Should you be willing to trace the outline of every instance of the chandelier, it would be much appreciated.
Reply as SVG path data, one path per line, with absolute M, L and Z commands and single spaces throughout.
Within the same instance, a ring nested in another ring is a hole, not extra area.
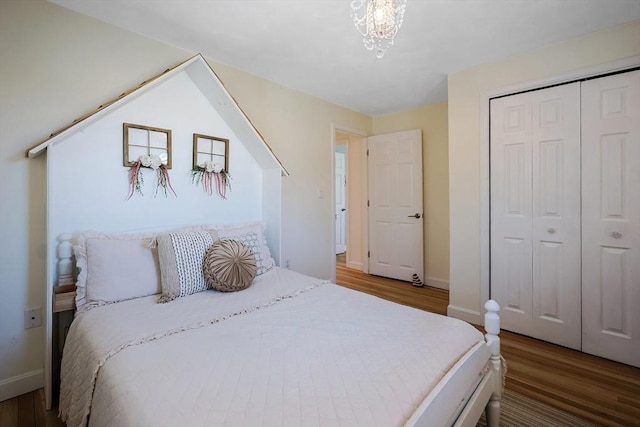
M 375 50 L 375 54 L 377 58 L 382 58 L 385 52 L 394 42 L 394 38 L 403 22 L 403 18 L 406 6 L 406 0 L 353 0 L 351 4 L 351 16 L 356 27 L 363 37 L 363 43 L 368 50 Z

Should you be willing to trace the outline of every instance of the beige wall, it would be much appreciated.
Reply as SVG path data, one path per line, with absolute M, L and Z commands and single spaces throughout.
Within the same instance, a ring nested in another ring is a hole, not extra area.
M 451 74 L 448 79 L 449 139 L 450 235 L 450 301 L 449 314 L 478 321 L 484 292 L 488 296 L 488 282 L 483 292 L 481 276 L 481 246 L 486 247 L 487 242 L 481 242 L 481 226 L 486 228 L 489 224 L 481 224 L 481 182 L 482 178 L 481 161 L 481 147 L 489 148 L 481 138 L 485 124 L 481 123 L 481 102 L 489 92 L 529 82 L 547 82 L 563 75 L 578 73 L 582 70 L 640 54 L 640 21 L 634 21 L 627 24 L 547 46 L 521 54 Z
M 226 87 L 265 139 L 291 175 L 283 179 L 282 234 L 282 260 L 289 260 L 292 269 L 317 277 L 331 279 L 334 273 L 332 257 L 336 253 L 333 244 L 334 202 L 332 198 L 334 173 L 333 166 L 332 125 L 370 131 L 372 118 L 239 71 L 230 67 L 210 62 Z
M 24 157 L 24 150 L 44 138 L 52 131 L 167 68 L 185 60 L 194 54 L 80 15 L 42 0 L 1 0 L 0 5 L 0 201 L 0 375 L 0 397 L 24 387 L 41 387 L 44 358 L 44 328 L 23 329 L 23 309 L 44 305 L 45 254 L 46 155 L 30 161 Z M 332 125 L 371 131 L 371 118 L 214 62 L 209 61 L 220 78 L 292 175 L 283 179 L 283 220 L 282 257 L 289 260 L 292 269 L 324 278 L 332 277 L 332 256 L 333 202 L 330 197 L 333 177 Z
M 422 129 L 423 147 L 423 153 L 424 225 L 424 253 L 425 277 L 428 284 L 440 287 L 447 287 L 449 280 L 449 190 L 448 167 L 448 128 L 447 103 L 445 102 L 397 113 L 373 118 L 373 134 L 383 134 L 412 129 Z

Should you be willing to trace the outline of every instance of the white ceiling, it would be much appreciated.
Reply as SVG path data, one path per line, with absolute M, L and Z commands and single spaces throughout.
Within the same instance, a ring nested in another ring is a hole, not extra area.
M 372 51 L 366 51 L 350 17 L 350 0 L 51 0 L 52 2 L 98 19 L 194 52 L 281 84 L 369 115 L 376 116 L 447 100 L 447 74 L 546 44 L 591 32 L 640 18 L 640 0 L 408 0 L 404 23 L 391 47 L 382 59 L 377 59 Z

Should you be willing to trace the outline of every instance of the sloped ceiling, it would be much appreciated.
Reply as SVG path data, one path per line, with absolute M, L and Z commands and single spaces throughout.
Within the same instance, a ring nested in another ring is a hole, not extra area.
M 606 28 L 640 18 L 640 0 L 408 0 L 404 24 L 397 36 L 395 44 L 381 60 L 365 49 L 350 17 L 350 0 L 51 0 L 55 3 L 95 18 L 194 52 L 200 52 L 210 58 L 284 85 L 369 115 L 375 116 L 447 100 L 447 74 L 543 45 Z
M 83 116 L 76 119 L 71 123 L 52 133 L 49 137 L 30 148 L 26 152 L 27 157 L 33 158 L 41 154 L 50 146 L 67 138 L 136 98 L 140 94 L 150 91 L 162 82 L 172 78 L 182 72 L 186 73 L 209 102 L 253 156 L 263 169 L 271 168 L 281 169 L 282 175 L 289 175 L 269 146 L 220 81 L 202 55 L 198 54 L 176 66 L 148 79 L 139 86 L 123 93 L 115 99 L 105 102 L 95 110 Z

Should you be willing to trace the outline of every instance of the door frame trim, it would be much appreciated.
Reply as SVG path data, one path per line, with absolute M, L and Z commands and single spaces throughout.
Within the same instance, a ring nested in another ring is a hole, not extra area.
M 480 306 L 490 298 L 490 173 L 490 131 L 490 107 L 489 103 L 491 98 L 508 95 L 525 91 L 539 89 L 547 86 L 561 84 L 614 72 L 620 72 L 640 66 L 640 55 L 636 55 L 627 58 L 571 71 L 546 78 L 493 89 L 482 93 L 480 97 L 480 286 Z M 477 313 L 476 322 L 482 322 L 481 313 Z M 460 308 L 450 306 L 454 311 Z

